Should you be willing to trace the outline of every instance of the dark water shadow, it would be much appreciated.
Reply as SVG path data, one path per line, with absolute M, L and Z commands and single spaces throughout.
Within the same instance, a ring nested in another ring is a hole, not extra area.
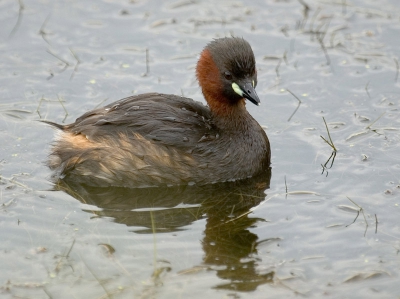
M 273 282 L 274 272 L 260 274 L 256 267 L 258 259 L 257 254 L 257 248 L 260 243 L 258 236 L 249 229 L 265 219 L 249 217 L 250 209 L 260 204 L 266 197 L 265 190 L 269 188 L 271 176 L 271 169 L 263 174 L 254 178 L 237 182 L 225 183 L 203 186 L 186 186 L 163 188 L 131 189 L 121 188 L 97 188 L 78 184 L 74 181 L 60 180 L 56 186 L 57 190 L 63 190 L 83 203 L 95 206 L 101 210 L 83 210 L 92 214 L 96 217 L 112 217 L 115 222 L 135 227 L 134 233 L 172 232 L 186 229 L 193 222 L 200 219 L 206 219 L 206 224 L 202 241 L 202 247 L 204 251 L 203 263 L 206 268 L 215 269 L 217 276 L 228 282 L 213 287 L 219 289 L 226 289 L 246 292 L 255 290 L 259 285 Z

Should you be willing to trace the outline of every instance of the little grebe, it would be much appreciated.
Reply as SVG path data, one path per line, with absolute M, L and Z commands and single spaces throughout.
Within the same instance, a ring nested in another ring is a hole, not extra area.
M 191 184 L 205 184 L 243 179 L 256 175 L 268 169 L 270 162 L 270 148 L 269 141 L 265 132 L 245 108 L 245 98 L 258 106 L 260 101 L 254 89 L 257 84 L 257 76 L 254 54 L 248 42 L 241 38 L 232 37 L 213 40 L 204 49 L 197 64 L 196 74 L 208 107 L 191 99 L 173 95 L 150 93 L 129 97 L 100 108 L 85 113 L 72 124 L 62 125 L 45 121 L 49 124 L 61 130 L 52 148 L 48 164 L 61 177 L 67 176 L 89 185 L 100 186 L 143 187 Z

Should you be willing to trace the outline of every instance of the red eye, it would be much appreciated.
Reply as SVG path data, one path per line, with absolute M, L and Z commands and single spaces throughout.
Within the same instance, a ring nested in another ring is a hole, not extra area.
M 225 79 L 230 80 L 232 80 L 232 75 L 228 72 L 226 72 L 224 73 Z

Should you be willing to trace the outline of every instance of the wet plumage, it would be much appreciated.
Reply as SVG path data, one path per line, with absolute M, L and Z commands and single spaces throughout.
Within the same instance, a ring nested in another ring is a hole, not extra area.
M 196 74 L 209 107 L 190 99 L 173 95 L 150 93 L 126 98 L 99 109 L 87 112 L 71 124 L 64 126 L 48 122 L 60 130 L 52 149 L 48 163 L 50 168 L 56 171 L 57 176 L 68 176 L 87 184 L 97 186 L 145 187 L 169 185 L 195 184 L 206 184 L 248 178 L 265 170 L 270 165 L 270 149 L 268 139 L 264 131 L 246 110 L 244 97 L 257 105 L 259 101 L 254 89 L 257 81 L 254 56 L 249 44 L 241 38 L 225 38 L 212 41 L 203 51 L 197 66 Z

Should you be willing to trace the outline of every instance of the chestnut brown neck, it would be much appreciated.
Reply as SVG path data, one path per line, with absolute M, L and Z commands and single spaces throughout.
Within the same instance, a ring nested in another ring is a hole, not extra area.
M 248 113 L 245 107 L 245 100 L 243 99 L 233 101 L 224 94 L 223 85 L 221 82 L 220 71 L 215 63 L 209 50 L 205 49 L 201 54 L 196 70 L 196 74 L 204 96 L 208 104 L 213 115 L 218 119 L 224 120 L 224 122 L 238 120 Z

